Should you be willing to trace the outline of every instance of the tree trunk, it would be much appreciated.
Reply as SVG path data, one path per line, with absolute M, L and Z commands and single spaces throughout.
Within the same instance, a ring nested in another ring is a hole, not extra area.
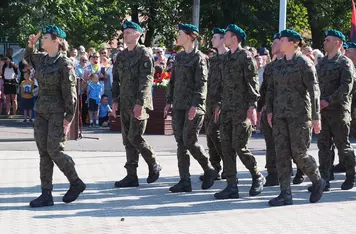
M 133 22 L 135 22 L 139 24 L 139 16 L 138 7 L 140 6 L 136 5 L 131 5 L 132 12 L 131 17 Z
M 320 19 L 319 18 L 320 16 L 318 10 L 318 5 L 317 7 L 313 0 L 307 0 L 302 2 L 307 9 L 308 13 L 308 20 L 311 28 L 312 38 L 312 48 L 317 49 L 321 49 L 323 44 L 323 37 L 324 39 L 323 32 L 323 26 Z

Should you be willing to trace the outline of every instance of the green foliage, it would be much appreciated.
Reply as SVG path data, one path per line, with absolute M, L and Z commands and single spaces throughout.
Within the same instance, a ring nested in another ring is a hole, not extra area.
M 70 45 L 76 47 L 80 45 L 99 48 L 105 42 L 115 38 L 125 17 L 131 15 L 133 20 L 138 20 L 146 31 L 144 44 L 148 46 L 157 45 L 164 45 L 171 49 L 176 36 L 178 23 L 192 23 L 192 6 L 193 0 L 13 0 L 1 0 L 0 7 L 0 38 L 6 38 L 10 41 L 18 41 L 25 46 L 29 34 L 35 33 L 47 24 L 56 24 L 66 31 Z M 272 35 L 278 31 L 279 23 L 279 0 L 205 0 L 201 2 L 200 17 L 200 32 L 202 39 L 202 48 L 207 49 L 210 45 L 211 31 L 213 27 L 220 27 L 224 28 L 231 23 L 237 24 L 246 31 L 248 39 L 245 44 L 257 47 L 270 45 Z M 288 0 L 287 27 L 299 31 L 304 37 L 309 38 L 313 37 L 313 46 L 320 47 L 322 40 L 322 32 L 330 28 L 335 28 L 341 30 L 348 36 L 350 31 L 351 7 L 351 0 Z

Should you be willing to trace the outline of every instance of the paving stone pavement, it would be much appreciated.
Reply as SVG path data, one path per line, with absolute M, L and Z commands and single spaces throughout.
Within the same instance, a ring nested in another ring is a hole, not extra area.
M 233 200 L 217 201 L 212 197 L 214 193 L 224 188 L 225 181 L 217 181 L 211 190 L 201 190 L 198 177 L 202 171 L 196 160 L 191 160 L 191 170 L 193 186 L 193 192 L 184 194 L 170 194 L 167 189 L 178 181 L 177 161 L 173 151 L 158 151 L 158 159 L 163 167 L 161 177 L 156 183 L 149 185 L 145 182 L 148 172 L 145 162 L 141 159 L 139 168 L 140 188 L 114 189 L 113 182 L 120 179 L 126 174 L 123 166 L 125 162 L 125 152 L 110 152 L 100 148 L 95 151 L 72 151 L 68 152 L 75 160 L 77 169 L 80 176 L 87 184 L 87 190 L 73 204 L 64 204 L 61 200 L 68 187 L 68 183 L 62 173 L 55 167 L 54 178 L 54 192 L 55 206 L 36 209 L 30 209 L 27 203 L 39 195 L 39 160 L 37 151 L 0 151 L 0 233 L 146 233 L 190 233 L 194 234 L 207 233 L 356 233 L 356 190 L 341 191 L 340 187 L 345 175 L 340 174 L 336 176 L 336 181 L 332 182 L 332 192 L 326 193 L 320 203 L 312 204 L 308 203 L 309 193 L 305 190 L 310 181 L 293 187 L 294 205 L 286 207 L 270 208 L 267 204 L 268 200 L 279 194 L 279 187 L 268 188 L 260 195 L 256 197 L 249 197 L 248 192 L 251 181 L 251 177 L 239 160 L 240 199 Z M 258 150 L 261 146 L 260 139 L 252 139 L 250 145 L 257 157 L 259 169 L 264 171 L 264 150 Z M 309 152 L 316 157 L 317 153 L 315 149 Z M 166 140 L 171 141 L 172 136 L 166 136 Z M 159 144 L 165 144 L 162 140 Z

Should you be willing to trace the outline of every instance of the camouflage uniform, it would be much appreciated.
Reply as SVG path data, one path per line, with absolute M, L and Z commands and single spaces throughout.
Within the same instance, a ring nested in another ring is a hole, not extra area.
M 329 106 L 321 111 L 322 129 L 318 137 L 319 161 L 321 175 L 324 180 L 329 181 L 330 179 L 330 171 L 332 166 L 333 160 L 331 157 L 333 149 L 332 147 L 334 142 L 341 159 L 343 159 L 346 169 L 347 175 L 353 176 L 355 173 L 355 154 L 349 140 L 351 113 L 351 107 L 352 97 L 351 95 L 355 77 L 355 69 L 351 60 L 339 53 L 330 60 L 326 57 L 318 63 L 317 68 L 321 93 L 321 100 L 325 100 L 329 102 Z
M 320 120 L 319 89 L 315 68 L 311 61 L 301 54 L 301 52 L 297 52 L 292 60 L 281 59 L 276 62 L 273 72 L 273 82 L 270 83 L 267 93 L 267 113 L 273 113 L 273 132 L 275 145 L 277 168 L 281 191 L 290 191 L 291 173 L 291 159 L 294 159 L 298 167 L 310 178 L 313 183 L 318 183 L 320 180 L 320 174 L 314 158 L 306 153 L 311 141 L 312 127 L 312 120 Z
M 207 107 L 205 118 L 205 124 L 207 140 L 207 143 L 209 150 L 210 161 L 215 170 L 218 172 L 222 170 L 220 163 L 222 159 L 222 152 L 220 136 L 219 131 L 219 124 L 214 121 L 215 110 L 219 103 L 221 99 L 221 93 L 222 89 L 221 85 L 222 79 L 222 71 L 224 56 L 218 54 L 210 59 L 210 64 L 208 82 Z
M 26 48 L 25 55 L 25 59 L 36 71 L 36 76 L 39 86 L 39 94 L 34 109 L 36 113 L 34 127 L 34 135 L 40 156 L 40 176 L 42 189 L 52 190 L 53 167 L 55 163 L 65 175 L 71 184 L 75 184 L 79 179 L 72 158 L 63 152 L 65 139 L 64 137 L 63 120 L 65 119 L 70 122 L 73 120 L 77 104 L 76 79 L 72 62 L 65 54 L 60 53 L 55 57 L 50 57 L 45 54 L 34 54 L 32 48 Z
M 262 84 L 260 88 L 260 94 L 261 96 L 259 100 L 258 99 L 257 112 L 261 112 L 261 129 L 265 139 L 266 145 L 266 165 L 265 167 L 269 173 L 277 172 L 276 165 L 276 156 L 273 136 L 272 129 L 269 125 L 267 119 L 267 113 L 265 109 L 266 101 L 266 96 L 267 90 L 269 83 L 273 81 L 273 77 L 272 77 L 274 66 L 277 61 L 274 61 L 266 65 L 263 75 L 263 80 Z
M 237 153 L 242 162 L 254 177 L 259 173 L 257 169 L 257 163 L 252 153 L 248 150 L 247 145 L 249 139 L 252 133 L 252 125 L 250 121 L 247 117 L 247 112 L 250 107 L 256 107 L 259 96 L 258 87 L 257 69 L 255 61 L 252 57 L 251 53 L 244 49 L 238 48 L 234 53 L 228 52 L 225 59 L 222 77 L 222 87 L 223 89 L 221 103 L 220 126 L 220 134 L 222 147 L 224 167 L 228 184 L 236 184 L 236 175 L 237 171 L 236 160 Z
M 152 95 L 152 89 L 154 70 L 153 66 L 154 62 L 152 55 L 148 49 L 138 44 L 135 49 L 131 51 L 125 50 L 118 54 L 116 60 L 113 70 L 113 86 L 112 90 L 114 99 L 119 100 L 120 104 L 121 130 L 122 130 L 123 144 L 125 145 L 127 161 L 125 165 L 128 175 L 136 176 L 139 158 L 139 153 L 140 153 L 148 165 L 151 170 L 156 163 L 155 154 L 152 148 L 147 143 L 143 137 L 146 128 L 147 120 L 149 116 L 146 112 L 146 109 L 153 110 Z M 134 118 L 133 109 L 136 104 L 144 107 L 144 114 L 141 120 Z
M 189 170 L 190 162 L 188 151 L 199 163 L 205 172 L 211 170 L 212 168 L 202 146 L 198 144 L 198 134 L 203 124 L 205 111 L 205 102 L 207 90 L 208 66 L 208 60 L 205 55 L 195 48 L 195 50 L 189 54 L 183 51 L 177 55 L 173 67 L 166 100 L 167 104 L 172 104 L 172 121 L 174 134 L 177 144 L 177 152 L 179 173 L 181 179 L 189 180 L 190 176 Z M 191 107 L 197 107 L 197 114 L 193 120 L 188 120 L 188 114 Z

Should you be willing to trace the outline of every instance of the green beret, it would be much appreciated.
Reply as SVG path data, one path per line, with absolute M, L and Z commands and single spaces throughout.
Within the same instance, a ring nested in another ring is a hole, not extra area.
M 247 38 L 246 33 L 241 28 L 234 24 L 231 24 L 227 26 L 226 31 L 229 31 L 233 33 L 238 37 L 240 41 L 245 41 Z
M 347 44 L 348 48 L 356 48 L 356 43 L 354 42 L 348 42 Z
M 196 32 L 199 33 L 199 32 L 198 28 L 194 25 L 190 24 L 179 24 L 178 26 L 179 30 L 182 30 L 188 33 Z
M 274 33 L 273 40 L 278 39 L 282 38 L 281 37 L 281 34 L 280 33 L 276 33 L 275 35 Z
M 45 26 L 42 31 L 44 35 L 45 34 L 50 34 L 54 36 L 60 37 L 61 38 L 66 39 L 66 33 L 59 27 L 55 25 L 47 25 L 49 26 Z
M 219 34 L 223 35 L 227 32 L 226 31 L 225 29 L 218 28 L 214 28 L 212 32 L 214 34 Z
M 286 29 L 286 30 L 281 31 L 280 34 L 280 38 L 285 37 L 291 38 L 299 40 L 303 40 L 303 37 L 297 32 L 293 30 Z
M 344 34 L 339 31 L 335 30 L 328 30 L 325 35 L 327 38 L 327 36 L 331 36 L 336 37 L 340 39 L 344 42 L 346 41 L 346 39 L 344 35 Z
M 122 28 L 123 32 L 126 29 L 133 29 L 138 32 L 142 34 L 143 32 L 143 30 L 140 25 L 134 22 L 131 21 L 127 21 L 127 20 L 123 23 Z

